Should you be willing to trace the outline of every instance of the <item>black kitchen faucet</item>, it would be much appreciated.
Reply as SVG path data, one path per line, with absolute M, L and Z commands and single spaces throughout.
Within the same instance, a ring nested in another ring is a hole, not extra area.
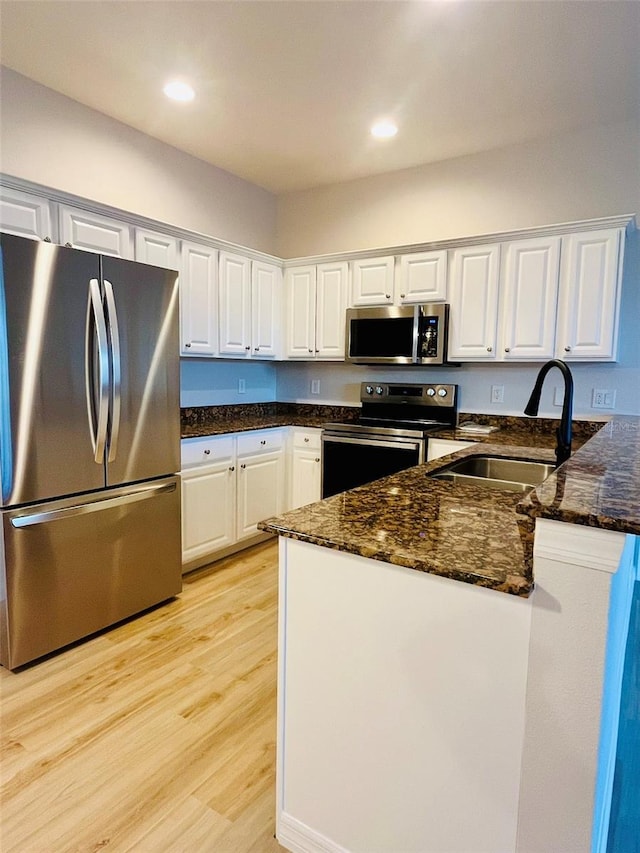
M 537 416 L 543 382 L 550 369 L 557 367 L 563 375 L 564 381 L 564 397 L 560 425 L 556 432 L 557 442 L 555 453 L 558 466 L 567 460 L 571 456 L 572 421 L 573 379 L 569 368 L 566 363 L 560 360 L 554 359 L 545 363 L 539 371 L 532 393 L 523 413 L 529 416 Z

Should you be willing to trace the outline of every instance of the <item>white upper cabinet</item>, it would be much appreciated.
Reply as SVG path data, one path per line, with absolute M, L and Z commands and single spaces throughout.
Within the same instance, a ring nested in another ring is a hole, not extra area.
M 130 259 L 134 257 L 132 234 L 132 230 L 129 225 L 109 217 L 60 204 L 59 209 L 59 223 L 60 243 L 93 252 Z
M 396 272 L 395 289 L 395 300 L 398 304 L 442 302 L 446 301 L 447 291 L 447 250 L 408 254 L 399 256 Z
M 553 357 L 555 340 L 555 326 L 560 256 L 560 237 L 536 238 L 513 242 L 506 245 L 504 271 L 501 283 L 500 308 L 502 323 L 501 345 L 496 357 L 506 359 L 543 361 Z
M 317 265 L 316 277 L 315 324 L 315 356 L 320 359 L 345 359 L 345 332 L 347 297 L 348 267 L 347 262 L 336 262 Z
M 500 246 L 496 244 L 456 249 L 451 254 L 449 360 L 494 360 L 496 356 Z
M 315 357 L 315 315 L 316 293 L 316 269 L 315 265 L 300 267 L 290 268 L 285 271 L 285 284 L 287 312 L 287 340 L 286 355 L 290 358 L 300 358 L 307 359 Z
M 260 261 L 252 261 L 248 258 L 230 253 L 220 252 L 219 298 L 220 306 L 220 354 L 248 358 L 275 358 L 279 353 L 278 345 L 281 322 L 281 306 L 282 276 L 280 268 L 275 265 Z
M 179 252 L 177 239 L 140 228 L 135 228 L 135 260 L 151 265 L 174 270 L 179 270 Z
M 251 271 L 251 334 L 252 356 L 256 358 L 276 358 L 280 353 L 281 347 L 280 343 L 282 327 L 282 298 L 283 282 L 282 271 L 278 266 L 260 261 L 253 261 Z
M 359 259 L 352 261 L 352 296 L 351 301 L 354 306 L 362 306 L 392 304 L 394 299 L 394 278 L 395 258 L 391 256 L 368 259 Z
M 219 327 L 220 341 L 219 346 L 220 354 L 248 356 L 251 349 L 251 319 L 250 315 L 251 283 L 251 262 L 248 258 L 220 251 L 219 268 Z
M 182 245 L 180 277 L 181 354 L 196 356 L 215 356 L 217 351 L 217 250 L 197 244 L 183 241 Z
M 623 228 L 604 230 L 573 234 L 563 237 L 559 316 L 556 343 L 556 356 L 565 360 L 611 361 L 616 359 L 622 264 Z
M 0 230 L 7 233 L 34 239 L 46 239 L 54 242 L 54 235 L 52 229 L 53 220 L 50 202 L 46 199 L 6 187 L 0 187 Z
M 347 262 L 337 262 L 286 269 L 285 278 L 287 313 L 287 357 L 299 359 L 344 359 L 344 346 L 348 269 Z

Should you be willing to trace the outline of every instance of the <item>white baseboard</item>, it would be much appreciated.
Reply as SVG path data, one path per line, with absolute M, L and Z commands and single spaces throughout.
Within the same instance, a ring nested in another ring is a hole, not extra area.
M 350 853 L 347 849 L 309 827 L 297 819 L 284 812 L 280 814 L 278 824 L 277 839 L 280 844 L 292 853 Z

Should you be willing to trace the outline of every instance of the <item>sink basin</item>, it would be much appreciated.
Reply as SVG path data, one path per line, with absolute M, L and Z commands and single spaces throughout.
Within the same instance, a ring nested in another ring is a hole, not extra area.
M 468 456 L 428 475 L 433 478 L 489 488 L 525 492 L 542 483 L 556 468 L 553 464 L 526 460 L 484 456 Z

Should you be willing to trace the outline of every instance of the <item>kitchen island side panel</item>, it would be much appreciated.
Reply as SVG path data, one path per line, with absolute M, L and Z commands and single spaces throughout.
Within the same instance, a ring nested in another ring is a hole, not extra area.
M 531 606 L 529 600 L 290 539 L 281 539 L 281 569 L 278 800 L 278 838 L 293 851 L 308 849 L 295 843 L 294 835 L 356 853 L 395 853 L 399 850 L 491 853 L 515 849 Z

